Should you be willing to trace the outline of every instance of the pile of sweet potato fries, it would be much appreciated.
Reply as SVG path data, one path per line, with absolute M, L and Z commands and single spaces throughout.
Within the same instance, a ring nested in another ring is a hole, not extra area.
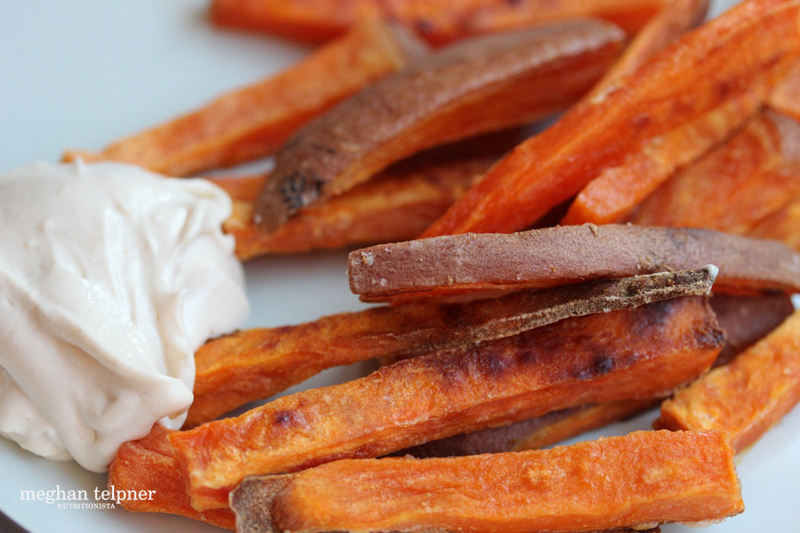
M 110 145 L 99 153 L 68 151 L 64 158 L 125 161 L 173 176 L 190 176 L 274 154 L 276 166 L 269 176 L 210 178 L 232 196 L 235 211 L 224 229 L 236 237 L 239 258 L 372 244 L 349 255 L 350 286 L 363 300 L 391 304 L 286 327 L 242 331 L 210 341 L 196 353 L 195 399 L 183 431 L 168 431 L 157 424 L 146 438 L 123 445 L 110 468 L 109 482 L 118 490 L 156 490 L 156 499 L 125 502 L 129 510 L 174 513 L 245 532 L 404 531 L 628 531 L 667 523 L 717 521 L 744 511 L 733 455 L 753 443 L 800 400 L 800 313 L 788 298 L 800 288 L 800 0 L 748 0 L 704 25 L 707 0 L 460 0 L 449 2 L 409 0 L 215 0 L 210 13 L 217 24 L 280 34 L 322 46 L 289 70 L 217 99 L 197 111 Z M 267 399 L 325 369 L 376 358 L 385 366 L 358 380 L 283 396 L 233 418 L 217 418 L 252 401 Z M 544 447 L 660 405 L 657 430 L 550 449 Z M 559 113 L 554 123 L 532 137 L 529 125 Z

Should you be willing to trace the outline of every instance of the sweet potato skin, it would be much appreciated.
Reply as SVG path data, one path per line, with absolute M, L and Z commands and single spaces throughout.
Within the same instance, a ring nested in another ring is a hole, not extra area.
M 492 453 L 512 452 L 545 448 L 575 436 L 633 416 L 659 404 L 660 399 L 636 399 L 560 410 L 535 418 L 496 428 L 489 428 L 425 443 L 393 454 L 398 456 L 409 455 L 419 458 L 442 457 L 451 457 Z
M 641 204 L 629 220 L 635 224 L 684 227 L 703 227 L 744 235 L 761 220 L 785 206 L 800 190 L 800 123 L 793 119 L 770 111 L 764 111 L 755 116 L 737 133 L 720 146 L 711 151 L 695 163 L 675 174 L 657 191 Z
M 109 160 L 132 163 L 172 176 L 185 176 L 215 168 L 232 166 L 245 161 L 272 154 L 301 126 L 367 85 L 399 69 L 428 52 L 425 46 L 401 26 L 376 21 L 358 26 L 341 39 L 316 51 L 306 59 L 277 75 L 220 97 L 200 109 L 144 132 L 116 141 L 99 153 L 72 151 L 65 154 L 65 161 L 80 156 L 86 161 Z
M 301 208 L 336 196 L 369 179 L 391 164 L 430 147 L 517 125 L 529 123 L 565 108 L 582 96 L 610 66 L 621 48 L 623 35 L 618 28 L 599 21 L 587 19 L 567 22 L 526 31 L 476 38 L 432 54 L 397 73 L 365 89 L 299 130 L 277 154 L 275 168 L 255 207 L 256 219 L 265 230 L 273 231 Z
M 170 431 L 156 423 L 149 434 L 142 439 L 125 443 L 120 447 L 114 460 L 109 467 L 109 487 L 113 486 L 116 490 L 152 490 L 156 491 L 153 499 L 123 500 L 122 505 L 126 510 L 134 512 L 156 512 L 180 515 L 231 530 L 235 528 L 235 519 L 230 509 L 223 508 L 200 512 L 193 510 L 186 492 L 184 480 L 173 457 L 173 452 L 166 436 Z
M 659 228 L 619 225 L 564 226 L 511 234 L 468 234 L 439 237 L 372 247 L 352 252 L 349 258 L 350 289 L 366 301 L 379 301 L 394 297 L 442 296 L 456 292 L 554 286 L 590 279 L 623 277 L 641 273 L 698 267 L 711 263 L 721 268 L 714 290 L 720 292 L 796 292 L 800 284 L 800 255 L 778 242 L 734 236 L 703 229 Z M 751 257 L 759 257 L 761 261 L 753 262 Z
M 584 99 L 547 130 L 522 144 L 500 162 L 424 233 L 425 237 L 468 232 L 509 232 L 525 229 L 554 207 L 571 198 L 604 170 L 618 166 L 645 146 L 647 141 L 676 129 L 763 83 L 769 87 L 796 58 L 800 50 L 800 31 L 795 23 L 800 6 L 792 0 L 751 0 L 740 5 L 681 38 L 600 97 Z
M 739 451 L 751 445 L 800 401 L 800 311 L 796 311 L 774 331 L 740 355 L 728 365 L 717 368 L 662 404 L 661 417 L 656 423 L 660 427 L 676 430 L 700 431 L 710 429 L 720 429 L 728 432 L 733 448 Z
M 337 530 L 410 532 L 418 530 L 529 533 L 533 531 L 567 531 L 629 527 L 647 523 L 688 522 L 722 519 L 742 512 L 744 508 L 733 460 L 734 455 L 723 432 L 643 432 L 546 450 L 442 459 L 395 458 L 339 461 L 294 474 L 247 479 L 233 495 L 232 504 L 237 513 L 237 527 L 244 531 L 288 531 L 306 533 Z
M 279 398 L 239 417 L 210 422 L 191 430 L 170 434 L 169 438 L 182 469 L 186 474 L 193 507 L 198 510 L 225 506 L 228 491 L 248 475 L 294 471 L 345 457 L 375 457 L 431 440 L 486 427 L 504 425 L 568 407 L 633 398 L 649 398 L 687 382 L 710 366 L 725 340 L 705 299 L 681 298 L 623 311 L 570 319 L 465 351 L 442 352 L 396 363 L 356 381 Z
M 269 397 L 327 368 L 374 358 L 412 357 L 447 349 L 468 348 L 474 344 L 510 336 L 567 318 L 630 308 L 674 297 L 707 295 L 715 278 L 706 270 L 658 274 L 610 281 L 603 280 L 549 290 L 518 292 L 495 299 L 442 305 L 427 303 L 370 309 L 360 312 L 335 315 L 297 326 L 248 330 L 215 339 L 202 346 L 195 355 L 196 372 L 193 403 L 184 426 L 189 429 L 249 402 Z
M 661 9 L 665 2 L 660 0 L 523 0 L 512 2 L 505 0 L 462 0 L 443 2 L 396 0 L 381 1 L 371 0 L 286 0 L 279 2 L 264 0 L 212 0 L 211 19 L 219 25 L 267 32 L 310 43 L 320 43 L 342 34 L 360 21 L 384 18 L 401 22 L 414 30 L 432 44 L 440 45 L 477 34 L 492 33 L 524 28 L 561 20 L 583 17 L 599 17 L 622 27 L 630 34 L 634 33 Z

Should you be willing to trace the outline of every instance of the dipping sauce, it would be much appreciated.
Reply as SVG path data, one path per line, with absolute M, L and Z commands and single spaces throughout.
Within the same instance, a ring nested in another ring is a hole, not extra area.
M 169 179 L 130 165 L 103 163 L 86 165 L 79 161 L 73 164 L 35 163 L 0 175 L 0 433 L 31 452 L 53 460 L 74 459 L 85 468 L 98 472 L 105 471 L 121 443 L 145 436 L 156 421 L 174 430 L 181 426 L 193 397 L 194 351 L 208 339 L 241 327 L 249 311 L 243 284 L 243 269 L 234 254 L 234 239 L 222 233 L 221 224 L 231 215 L 231 200 L 225 192 L 203 179 Z

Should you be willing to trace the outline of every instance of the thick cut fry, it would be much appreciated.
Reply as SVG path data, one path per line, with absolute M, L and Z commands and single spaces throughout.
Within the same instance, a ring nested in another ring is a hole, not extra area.
M 719 107 L 761 87 L 768 88 L 800 53 L 800 28 L 796 22 L 800 11 L 798 0 L 749 0 L 688 34 L 658 54 L 608 92 L 582 100 L 549 129 L 522 144 L 500 162 L 424 233 L 426 237 L 465 232 L 508 232 L 525 229 L 557 205 L 568 200 L 604 171 L 629 163 L 650 146 L 653 140 L 676 131 Z
M 651 19 L 647 23 L 626 48 L 623 54 L 602 79 L 593 89 L 591 94 L 595 96 L 599 95 L 603 92 L 611 90 L 612 86 L 624 77 L 632 73 L 648 60 L 670 44 L 678 39 L 686 32 L 694 28 L 703 22 L 707 14 L 710 0 L 673 0 L 664 4 L 660 12 Z
M 770 108 L 780 113 L 791 117 L 800 121 L 800 61 L 793 66 L 793 67 L 774 89 L 771 93 L 768 99 L 767 104 Z
M 749 235 L 760 238 L 773 239 L 778 240 L 799 251 L 800 251 L 800 195 L 798 195 L 788 204 L 783 208 L 762 220 L 755 227 L 748 231 Z
M 174 458 L 172 449 L 166 437 L 169 431 L 159 424 L 155 424 L 149 434 L 142 439 L 125 443 L 120 447 L 114 460 L 109 467 L 109 486 L 118 491 L 135 491 L 138 495 L 141 490 L 155 491 L 152 498 L 128 499 L 122 501 L 122 505 L 126 510 L 136 512 L 154 512 L 175 514 L 202 521 L 227 529 L 234 529 L 234 516 L 229 509 L 216 509 L 203 512 L 194 511 L 185 490 L 185 484 Z
M 516 125 L 529 123 L 569 106 L 587 91 L 610 66 L 620 49 L 624 35 L 617 27 L 600 21 L 587 19 L 567 22 L 526 31 L 476 38 L 432 54 L 390 77 L 368 87 L 298 131 L 277 154 L 275 168 L 256 206 L 256 218 L 266 230 L 273 231 L 301 208 L 338 195 L 367 180 L 391 164 L 427 148 Z
M 630 308 L 674 297 L 708 294 L 714 279 L 713 274 L 705 270 L 641 276 L 614 281 L 596 281 L 573 286 L 534 292 L 519 292 L 496 299 L 449 305 L 423 304 L 379 308 L 331 316 L 298 326 L 244 331 L 210 341 L 197 351 L 193 403 L 184 427 L 193 427 L 249 402 L 269 397 L 327 368 L 374 358 L 412 357 L 447 349 L 467 348 L 476 343 L 507 337 L 570 317 Z
M 661 398 L 623 401 L 556 411 L 540 417 L 502 427 L 490 428 L 426 443 L 394 454 L 399 455 L 409 454 L 419 458 L 471 455 L 544 448 L 578 435 L 633 416 L 661 403 Z M 742 351 L 762 338 L 774 329 L 794 311 L 789 296 L 739 297 L 726 295 L 715 295 L 710 302 L 722 329 L 726 332 L 726 343 L 716 360 L 714 366 L 726 364 Z
M 433 441 L 398 452 L 392 455 L 410 455 L 418 458 L 447 457 L 521 451 L 548 447 L 575 436 L 633 416 L 660 403 L 659 399 L 642 399 L 616 402 L 566 409 L 549 413 L 543 416 L 496 428 L 490 428 Z
M 395 363 L 359 380 L 285 396 L 237 417 L 206 423 L 194 429 L 171 434 L 169 438 L 187 481 L 194 509 L 202 510 L 226 505 L 228 492 L 248 475 L 294 471 L 345 457 L 376 457 L 431 440 L 493 426 L 504 425 L 573 406 L 655 396 L 683 384 L 710 367 L 725 340 L 705 299 L 696 297 L 669 300 L 627 311 L 619 311 L 565 320 L 512 337 L 480 344 L 472 349 L 441 352 Z
M 274 153 L 293 132 L 310 120 L 367 85 L 397 70 L 426 53 L 425 46 L 400 26 L 375 22 L 359 26 L 343 38 L 315 52 L 308 58 L 280 74 L 223 96 L 198 110 L 152 129 L 115 142 L 99 153 L 67 152 L 65 161 L 80 156 L 86 161 L 111 160 L 132 163 L 169 175 L 183 176 L 219 167 L 225 167 Z
M 662 404 L 661 417 L 656 423 L 660 427 L 676 430 L 701 431 L 711 429 L 728 431 L 733 448 L 740 451 L 753 443 L 800 401 L 800 310 L 796 312 L 766 337 L 751 347 L 727 365 L 714 370 Z
M 513 234 L 472 234 L 448 236 L 371 247 L 352 252 L 349 258 L 350 289 L 366 301 L 378 301 L 395 297 L 444 296 L 448 294 L 499 289 L 539 288 L 593 279 L 619 278 L 642 273 L 695 268 L 711 263 L 721 269 L 714 289 L 721 292 L 796 292 L 800 286 L 800 255 L 778 242 L 735 236 L 704 229 L 660 228 L 619 225 L 554 227 Z
M 766 111 L 752 118 L 742 130 L 694 164 L 677 173 L 639 207 L 629 220 L 635 224 L 684 227 L 705 227 L 738 234 L 747 233 L 756 223 L 785 206 L 800 190 L 800 123 L 787 117 Z
M 211 12 L 212 21 L 220 25 L 268 32 L 311 43 L 319 43 L 342 34 L 360 21 L 385 18 L 401 22 L 412 28 L 433 44 L 440 45 L 472 35 L 524 28 L 561 20 L 584 17 L 599 17 L 618 25 L 633 34 L 659 11 L 665 2 L 661 0 L 522 0 L 511 2 L 504 0 L 451 0 L 444 2 L 397 0 L 281 0 L 213 0 Z
M 511 130 L 432 150 L 392 166 L 371 180 L 338 197 L 302 210 L 273 233 L 265 233 L 253 222 L 253 208 L 266 179 L 262 177 L 216 178 L 210 179 L 229 193 L 234 202 L 234 213 L 224 225 L 224 231 L 235 236 L 237 257 L 247 259 L 260 255 L 294 253 L 320 249 L 335 249 L 354 244 L 371 244 L 409 240 L 416 237 L 462 195 L 465 190 L 495 162 L 523 138 L 523 130 Z
M 231 504 L 237 515 L 237 530 L 243 533 L 290 531 L 296 533 L 315 533 L 325 531 L 387 532 L 448 531 L 528 533 L 538 531 L 556 532 L 641 526 L 645 524 L 719 520 L 742 512 L 744 508 L 732 451 L 723 432 L 680 433 L 646 431 L 546 450 L 443 459 L 395 458 L 339 461 L 299 473 L 280 476 L 265 476 L 245 480 L 233 495 Z

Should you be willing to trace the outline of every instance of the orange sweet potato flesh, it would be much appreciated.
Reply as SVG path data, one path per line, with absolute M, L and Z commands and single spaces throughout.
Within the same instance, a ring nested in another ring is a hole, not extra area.
M 122 505 L 126 510 L 136 512 L 154 512 L 176 514 L 232 530 L 235 526 L 233 513 L 229 509 L 223 508 L 200 512 L 193 510 L 185 490 L 185 484 L 174 458 L 172 449 L 166 436 L 170 432 L 159 424 L 155 424 L 149 434 L 142 439 L 125 443 L 120 447 L 114 460 L 108 469 L 109 485 L 120 491 L 136 491 L 147 490 L 156 491 L 153 499 L 143 499 L 123 500 Z
M 149 130 L 117 141 L 98 153 L 68 152 L 64 158 L 69 161 L 80 155 L 85 161 L 110 160 L 132 163 L 172 176 L 184 176 L 219 167 L 227 167 L 274 153 L 298 128 L 367 85 L 397 70 L 426 53 L 425 45 L 400 26 L 375 22 L 358 26 L 340 39 L 314 52 L 306 59 L 277 75 L 225 95 L 197 110 Z
M 428 441 L 487 427 L 504 425 L 569 407 L 627 399 L 650 398 L 689 381 L 711 366 L 725 339 L 706 300 L 697 297 L 668 300 L 626 311 L 619 311 L 564 320 L 505 339 L 483 343 L 466 350 L 447 351 L 398 362 L 359 380 L 284 396 L 240 416 L 206 423 L 197 428 L 168 435 L 185 476 L 194 509 L 201 510 L 226 506 L 228 493 L 246 476 L 294 471 L 346 457 L 376 457 Z
M 710 429 L 720 429 L 728 432 L 734 449 L 740 451 L 752 444 L 800 401 L 800 310 L 796 312 L 774 331 L 740 355 L 729 364 L 714 370 L 662 404 L 661 416 L 657 423 L 661 427 L 676 430 L 700 431 Z
M 800 121 L 800 63 L 798 61 L 772 91 L 766 103 L 772 109 L 780 113 L 794 118 Z
M 760 100 L 800 53 L 800 29 L 796 23 L 800 7 L 796 0 L 749 0 L 686 35 L 654 57 L 607 92 L 581 101 L 545 132 L 528 140 L 499 162 L 442 217 L 423 234 L 427 237 L 464 232 L 511 232 L 529 227 L 554 207 L 570 199 L 605 171 L 637 167 L 663 169 L 675 154 L 661 152 L 647 165 L 648 150 L 658 149 L 657 139 L 666 137 L 671 142 L 682 137 L 681 130 L 722 106 L 733 107 L 751 97 Z M 645 174 L 639 177 L 645 183 L 652 178 Z M 680 153 L 680 160 L 692 159 Z
M 532 122 L 564 109 L 580 98 L 611 65 L 621 48 L 624 35 L 619 28 L 598 20 L 586 19 L 560 23 L 524 31 L 486 36 L 462 42 L 427 56 L 399 72 L 363 90 L 299 130 L 276 155 L 275 168 L 255 207 L 256 219 L 266 231 L 273 231 L 301 208 L 334 197 L 371 178 L 389 165 L 425 149 L 484 133 Z
M 704 229 L 650 227 L 626 225 L 585 225 L 556 227 L 511 234 L 470 234 L 446 236 L 370 247 L 352 252 L 349 259 L 350 289 L 366 301 L 407 299 L 500 289 L 539 288 L 593 279 L 618 278 L 642 273 L 697 268 L 710 263 L 720 268 L 714 291 L 740 293 L 775 292 L 796 293 L 800 287 L 800 255 L 781 243 L 732 235 Z
M 645 524 L 718 520 L 741 513 L 744 509 L 733 453 L 723 432 L 688 432 L 646 431 L 546 450 L 435 459 L 394 458 L 339 461 L 294 474 L 246 479 L 233 495 L 232 505 L 237 515 L 237 529 L 243 533 L 262 531 L 308 533 L 327 531 L 447 531 L 528 533 L 538 531 L 559 532 L 641 526 Z
M 793 198 L 785 207 L 765 218 L 748 231 L 748 234 L 759 238 L 772 239 L 778 240 L 799 251 L 800 251 L 800 195 Z
M 427 0 L 283 0 L 279 2 L 267 0 L 214 0 L 211 7 L 211 19 L 219 25 L 267 32 L 310 43 L 319 43 L 340 35 L 360 21 L 384 18 L 399 21 L 412 28 L 432 44 L 442 45 L 471 35 L 519 29 L 572 18 L 597 17 L 607 20 L 623 28 L 629 33 L 634 33 L 661 9 L 664 0 L 523 0 L 512 2 L 505 0 L 450 0 L 446 2 L 432 2 Z
M 800 190 L 800 121 L 769 111 L 764 111 L 751 119 L 742 130 L 698 161 L 674 175 L 654 194 L 639 206 L 629 220 L 635 224 L 684 227 L 705 227 L 738 234 L 745 234 L 761 220 L 783 208 Z
M 196 372 L 193 401 L 184 427 L 193 427 L 252 401 L 267 398 L 327 368 L 375 358 L 413 357 L 442 350 L 465 349 L 476 343 L 510 336 L 570 317 L 630 308 L 674 297 L 708 294 L 715 278 L 706 269 L 635 277 L 611 281 L 598 281 L 548 290 L 520 292 L 495 299 L 443 305 L 428 303 L 379 308 L 324 317 L 316 321 L 296 326 L 248 330 L 211 340 L 195 353 Z
M 243 260 L 266 254 L 287 254 L 323 249 L 336 249 L 351 245 L 402 241 L 414 238 L 447 210 L 479 176 L 523 138 L 523 130 L 512 130 L 432 150 L 392 166 L 374 178 L 331 200 L 304 208 L 272 234 L 264 232 L 253 221 L 254 205 L 266 181 L 266 177 L 229 177 L 209 179 L 227 191 L 233 200 L 233 214 L 223 226 L 225 232 L 236 238 L 236 255 Z

